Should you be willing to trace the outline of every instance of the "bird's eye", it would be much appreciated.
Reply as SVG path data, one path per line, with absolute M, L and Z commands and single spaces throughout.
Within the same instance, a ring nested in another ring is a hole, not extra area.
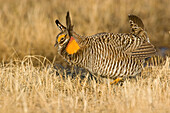
M 66 38 L 64 37 L 62 37 L 59 43 L 63 43 L 64 42 Z
M 62 34 L 64 35 L 60 35 L 58 38 L 58 43 L 60 44 L 64 42 L 66 38 L 66 35 Z

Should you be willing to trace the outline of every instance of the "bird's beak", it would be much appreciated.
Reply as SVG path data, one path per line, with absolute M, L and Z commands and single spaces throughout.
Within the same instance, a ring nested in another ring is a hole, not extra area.
M 55 43 L 54 47 L 55 47 L 59 44 Z

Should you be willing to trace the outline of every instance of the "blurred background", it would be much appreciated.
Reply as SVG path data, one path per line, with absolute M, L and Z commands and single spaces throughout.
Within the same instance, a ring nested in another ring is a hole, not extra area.
M 54 47 L 56 35 L 60 32 L 55 23 L 55 19 L 59 19 L 61 23 L 65 25 L 65 20 L 66 12 L 69 11 L 71 16 L 72 22 L 74 25 L 74 29 L 78 34 L 85 35 L 93 35 L 100 32 L 109 32 L 118 33 L 120 32 L 125 33 L 129 32 L 128 14 L 134 14 L 138 16 L 142 19 L 145 26 L 149 35 L 151 43 L 155 45 L 160 55 L 164 56 L 169 53 L 170 43 L 170 0 L 106 0 L 73 0 L 75 1 L 67 0 L 0 0 L 0 60 L 7 62 L 11 59 L 22 59 L 26 55 L 41 55 L 47 57 L 51 61 L 55 60 L 56 63 L 63 63 L 63 62 L 57 52 L 57 48 Z

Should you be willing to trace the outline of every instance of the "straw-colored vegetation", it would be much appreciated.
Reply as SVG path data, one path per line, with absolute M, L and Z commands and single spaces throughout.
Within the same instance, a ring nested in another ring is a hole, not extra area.
M 0 54 L 1 52 L 0 59 L 8 62 L 12 58 L 23 58 L 24 56 L 29 54 L 46 56 L 48 59 L 52 60 L 56 55 L 56 61 L 61 58 L 58 57 L 56 49 L 53 45 L 55 44 L 55 37 L 59 31 L 55 24 L 55 20 L 58 19 L 65 25 L 65 19 L 66 13 L 69 9 L 74 26 L 75 31 L 80 34 L 85 35 L 92 35 L 96 33 L 103 32 L 111 32 L 115 33 L 122 32 L 129 32 L 128 14 L 134 14 L 140 17 L 143 21 L 150 37 L 150 41 L 157 47 L 170 47 L 170 33 L 169 35 L 170 27 L 170 1 L 168 0 L 132 0 L 89 0 L 88 2 L 85 0 L 74 0 L 74 2 L 70 0 L 67 1 L 65 0 L 17 0 L 0 0 Z
M 58 113 L 73 112 L 103 112 L 108 113 L 112 112 L 119 113 L 140 113 L 144 112 L 149 113 L 168 113 L 170 110 L 170 68 L 169 70 L 170 62 L 170 58 L 168 58 L 164 66 L 160 67 L 154 67 L 147 69 L 146 68 L 142 74 L 142 77 L 138 77 L 137 80 L 128 80 L 123 83 L 123 85 L 111 85 L 109 84 L 111 80 L 103 79 L 99 82 L 90 79 L 89 75 L 88 73 L 84 79 L 80 79 L 81 72 L 77 73 L 77 77 L 73 78 L 69 76 L 64 79 L 62 73 L 58 70 L 59 76 L 56 72 L 50 63 L 50 62 L 44 59 L 40 60 L 40 58 L 33 56 L 27 56 L 21 61 L 12 61 L 7 64 L 1 64 L 0 69 L 1 76 L 0 77 L 0 113 L 37 113 L 47 113 L 54 112 Z M 34 66 L 33 60 L 39 62 L 39 66 L 37 67 Z M 46 62 L 48 65 L 46 66 L 42 65 Z
M 88 73 L 81 73 L 81 70 L 77 73 L 73 75 L 77 77 L 72 78 L 73 73 L 66 74 L 68 68 L 56 70 L 53 66 L 57 64 L 67 64 L 57 55 L 57 48 L 54 48 L 55 41 L 55 37 L 59 31 L 54 22 L 58 18 L 64 25 L 66 13 L 69 9 L 74 26 L 75 31 L 83 35 L 91 35 L 100 32 L 111 32 L 115 33 L 120 32 L 129 32 L 129 25 L 127 15 L 131 13 L 137 15 L 142 18 L 150 37 L 151 42 L 157 47 L 170 47 L 170 12 L 170 0 L 142 0 L 138 1 L 132 0 L 89 0 L 88 2 L 85 0 L 67 0 L 7 0 L 0 0 L 0 83 L 0 113 L 26 113 L 75 112 L 95 112 L 136 113 L 142 113 L 146 112 L 151 113 L 166 113 L 170 112 L 170 57 L 167 57 L 166 62 L 163 66 L 156 66 L 148 68 L 145 68 L 140 77 L 135 80 L 135 79 L 125 81 L 122 85 L 109 85 L 110 79 L 103 79 L 99 82 L 90 78 Z M 81 78 L 82 75 L 86 75 L 84 79 Z

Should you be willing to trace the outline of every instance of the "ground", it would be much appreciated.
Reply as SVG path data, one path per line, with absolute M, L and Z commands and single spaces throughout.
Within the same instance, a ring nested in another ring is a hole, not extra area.
M 57 70 L 53 68 L 53 64 L 48 61 L 44 57 L 44 60 L 40 60 L 38 57 L 33 57 L 29 56 L 21 61 L 12 61 L 6 64 L 1 64 L 0 69 L 1 76 L 0 77 L 0 113 L 10 113 L 14 112 L 21 113 L 49 113 L 54 112 L 58 113 L 63 112 L 102 112 L 106 113 L 110 112 L 121 113 L 140 113 L 144 112 L 151 113 L 168 113 L 170 110 L 169 105 L 170 107 L 170 58 L 167 58 L 166 63 L 162 66 L 157 66 L 146 68 L 144 68 L 143 72 L 141 77 L 138 77 L 134 80 L 126 80 L 123 84 L 109 85 L 112 80 L 108 79 L 102 79 L 102 81 L 98 82 L 94 79 L 93 80 L 89 79 L 89 74 L 87 73 L 84 79 L 80 79 L 81 72 L 77 73 L 76 77 L 72 78 L 70 73 L 70 76 L 65 75 L 67 70 Z M 33 59 L 36 63 L 35 58 L 38 60 L 36 66 L 34 66 Z M 56 70 L 58 74 L 56 76 Z M 64 79 L 63 74 L 65 77 Z

